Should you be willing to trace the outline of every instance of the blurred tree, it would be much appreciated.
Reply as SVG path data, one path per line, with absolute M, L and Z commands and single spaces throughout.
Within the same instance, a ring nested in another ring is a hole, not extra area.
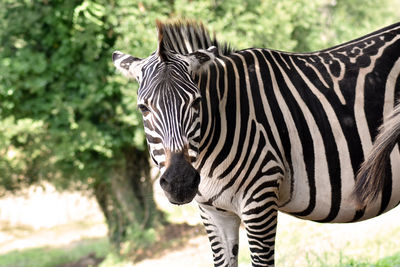
M 129 238 L 130 228 L 142 231 L 150 229 L 163 217 L 153 202 L 149 162 L 140 118 L 136 111 L 134 94 L 126 89 L 113 77 L 114 71 L 110 57 L 119 34 L 113 29 L 119 22 L 113 12 L 118 7 L 114 1 L 9 0 L 2 0 L 0 14 L 0 115 L 0 160 L 1 184 L 4 190 L 13 190 L 40 180 L 49 180 L 60 188 L 78 187 L 92 190 L 108 222 L 110 239 L 117 245 Z
M 399 0 L 372 0 L 367 2 L 362 0 L 299 0 L 295 1 L 287 0 L 233 0 L 225 1 L 221 0 L 205 1 L 175 0 L 173 16 L 201 19 L 207 27 L 215 31 L 220 39 L 228 42 L 240 49 L 251 47 L 264 47 L 288 51 L 305 52 L 317 50 L 345 42 L 396 22 L 400 19 L 399 9 L 400 4 Z
M 153 202 L 148 159 L 140 115 L 136 111 L 136 83 L 128 83 L 122 75 L 116 75 L 110 59 L 113 50 L 121 50 L 139 57 L 147 57 L 156 47 L 155 19 L 186 18 L 201 20 L 212 31 L 216 31 L 218 39 L 229 42 L 234 48 L 262 47 L 299 52 L 317 50 L 347 41 L 394 22 L 400 18 L 398 0 L 272 0 L 268 1 L 262 0 L 148 0 L 144 1 L 130 0 L 0 0 L 0 194 L 43 180 L 49 180 L 60 188 L 77 187 L 94 192 L 107 220 L 111 240 L 116 244 L 137 237 L 137 233 L 150 229 L 163 218 Z

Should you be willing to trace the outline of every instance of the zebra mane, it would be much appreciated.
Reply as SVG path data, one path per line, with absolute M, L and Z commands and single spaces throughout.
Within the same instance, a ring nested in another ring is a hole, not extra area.
M 234 51 L 228 44 L 218 42 L 215 37 L 211 38 L 209 33 L 202 23 L 192 20 L 185 20 L 169 21 L 165 23 L 158 21 L 156 21 L 158 32 L 158 37 L 159 49 L 166 49 L 183 55 L 194 52 L 200 49 L 207 49 L 212 46 L 216 46 L 219 55 L 228 55 Z

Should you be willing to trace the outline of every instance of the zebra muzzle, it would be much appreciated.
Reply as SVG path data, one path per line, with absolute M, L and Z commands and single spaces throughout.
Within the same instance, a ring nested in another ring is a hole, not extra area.
M 191 202 L 196 195 L 198 191 L 198 187 L 200 182 L 200 176 L 196 169 L 187 161 L 182 153 L 172 153 L 171 156 L 170 163 L 163 175 L 161 176 L 160 181 L 161 188 L 163 189 L 169 201 L 173 204 L 182 205 Z

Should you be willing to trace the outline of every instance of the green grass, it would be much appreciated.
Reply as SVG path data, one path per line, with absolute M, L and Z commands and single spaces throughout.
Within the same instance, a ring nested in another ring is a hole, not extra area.
M 330 266 L 337 267 L 396 267 L 400 266 L 400 253 L 396 253 L 396 254 L 382 258 L 374 262 L 372 262 L 367 260 L 357 259 L 349 257 L 343 257 L 345 258 L 339 257 L 337 260 L 340 262 L 337 264 L 333 263 L 331 264 L 327 263 L 325 259 L 319 259 L 318 263 L 314 264 L 310 263 L 309 266 L 317 266 L 326 267 Z
M 342 256 L 339 254 L 343 251 L 339 251 L 339 253 L 335 252 L 325 252 L 321 254 L 312 254 L 311 258 L 309 255 L 305 255 L 305 263 L 300 263 L 295 260 L 283 260 L 278 258 L 276 262 L 276 267 L 291 266 L 326 267 L 400 267 L 400 252 L 392 255 L 384 257 L 375 261 L 370 260 L 369 256 L 365 255 L 364 258 L 360 258 L 348 256 Z M 247 251 L 242 251 L 242 254 L 239 258 L 239 267 L 250 266 L 250 257 Z M 304 255 L 298 255 L 298 257 L 302 257 Z M 293 248 L 288 247 L 289 250 Z M 245 252 L 248 255 L 244 255 Z
M 121 267 L 126 266 L 130 263 L 110 252 L 110 246 L 106 238 L 101 239 L 93 239 L 83 240 L 75 245 L 70 245 L 67 247 L 56 247 L 58 248 L 43 247 L 10 252 L 0 256 L 0 266 L 5 267 L 53 267 L 65 263 L 75 261 L 82 257 L 94 251 L 97 257 L 105 257 L 104 261 L 99 267 Z M 400 252 L 379 259 L 375 261 L 369 261 L 370 255 L 364 255 L 364 259 L 354 257 L 344 256 L 342 252 L 335 251 L 333 252 L 325 252 L 321 254 L 316 254 L 310 253 L 305 255 L 306 263 L 296 263 L 296 261 L 287 261 L 277 260 L 277 267 L 286 266 L 295 266 L 344 267 L 393 267 L 400 266 Z M 250 261 L 247 251 L 242 250 L 239 262 L 239 266 L 248 266 Z M 292 250 L 294 247 L 288 247 L 287 250 Z M 211 264 L 206 264 L 203 266 L 211 266 Z M 297 255 L 300 257 L 303 255 Z
M 84 240 L 71 244 L 66 247 L 43 247 L 28 249 L 13 251 L 3 255 L 0 255 L 0 267 L 53 267 L 64 263 L 76 261 L 82 257 L 94 252 L 97 257 L 106 257 L 106 256 L 110 250 L 110 245 L 106 237 L 99 239 L 90 239 Z
M 275 251 L 276 267 L 283 267 L 393 267 L 400 266 L 400 210 L 396 209 L 377 218 L 363 222 L 351 224 L 321 224 L 297 219 L 284 214 L 280 214 L 278 220 L 279 221 Z M 239 266 L 248 266 L 250 262 L 248 249 L 245 238 L 241 237 L 241 248 L 239 254 Z
M 279 221 L 275 251 L 276 267 L 392 267 L 400 266 L 400 209 L 398 208 L 376 218 L 359 223 L 347 224 L 322 224 L 298 219 L 284 214 L 280 214 L 278 220 Z M 170 219 L 181 222 L 180 220 L 185 217 L 195 218 L 198 211 L 195 206 L 177 206 L 167 205 L 169 217 Z M 240 238 L 239 267 L 250 266 L 250 256 L 245 232 L 241 230 Z M 207 266 L 211 267 L 213 263 L 205 262 L 193 266 Z

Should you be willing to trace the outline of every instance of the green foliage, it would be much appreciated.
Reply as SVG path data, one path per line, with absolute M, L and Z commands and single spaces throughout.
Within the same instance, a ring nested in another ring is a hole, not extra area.
M 103 0 L 96 1 L 92 0 L 50 1 L 45 0 L 17 1 L 1 0 L 0 21 L 0 106 L 0 183 L 1 193 L 10 190 L 14 190 L 37 181 L 48 180 L 60 188 L 77 187 L 91 190 L 96 196 L 107 219 L 111 239 L 117 246 L 127 238 L 125 228 L 135 225 L 144 229 L 151 227 L 157 219 L 154 201 L 146 195 L 152 194 L 147 151 L 140 117 L 137 112 L 135 90 L 126 86 L 127 82 L 114 75 L 115 71 L 111 61 L 111 55 L 120 32 L 116 30 L 120 22 L 114 10 L 124 9 L 115 2 Z M 152 216 L 142 217 L 146 212 L 152 212 Z
M 3 155 L 0 159 L 0 172 L 2 175 L 1 185 L 3 186 L 3 190 L 0 189 L 0 195 L 4 194 L 7 190 L 12 191 L 24 185 L 32 183 L 37 176 L 34 174 L 38 171 L 35 167 L 35 162 L 39 161 L 44 154 L 47 154 L 46 148 L 42 146 L 42 151 L 38 154 L 38 150 L 28 151 L 23 148 L 30 149 L 30 145 L 33 143 L 39 143 L 40 141 L 45 139 L 43 128 L 44 122 L 39 120 L 33 120 L 30 118 L 21 119 L 17 121 L 11 116 L 0 121 L 0 154 Z M 27 179 L 24 179 L 24 175 L 21 174 L 27 174 Z
M 110 76 L 113 72 L 109 59 L 116 37 L 106 13 L 110 13 L 111 6 L 105 1 L 96 3 L 91 1 L 5 1 L 1 21 L 4 26 L 0 38 L 2 44 L 0 72 L 0 100 L 1 104 L 0 117 L 8 120 L 9 133 L 17 132 L 20 124 L 29 121 L 34 125 L 41 124 L 41 133 L 30 129 L 25 135 L 30 135 L 33 142 L 18 142 L 19 136 L 15 139 L 5 137 L 1 138 L 17 149 L 28 149 L 39 155 L 51 150 L 52 177 L 81 179 L 84 183 L 90 183 L 89 177 L 101 177 L 115 162 L 122 147 L 134 145 L 135 129 L 140 127 L 138 116 L 132 114 L 136 109 L 127 108 L 124 93 L 118 83 L 111 80 Z M 45 137 L 34 138 L 45 131 Z M 40 172 L 47 172 L 49 168 L 42 168 Z M 140 146 L 143 150 L 143 137 Z
M 400 7 L 397 0 L 372 0 L 367 2 L 360 0 L 336 0 L 301 0 L 297 1 L 283 0 L 274 0 L 270 1 L 254 0 L 248 1 L 236 0 L 224 1 L 220 0 L 206 1 L 174 0 L 176 1 L 128 1 L 124 6 L 124 10 L 116 13 L 121 20 L 119 31 L 125 33 L 117 40 L 116 47 L 120 50 L 126 51 L 138 57 L 147 57 L 156 47 L 155 19 L 175 18 L 184 18 L 201 20 L 211 32 L 216 32 L 218 39 L 225 41 L 240 49 L 251 47 L 266 47 L 280 50 L 301 52 L 317 50 L 345 42 L 380 28 L 396 22 L 400 19 L 400 14 L 396 11 Z

